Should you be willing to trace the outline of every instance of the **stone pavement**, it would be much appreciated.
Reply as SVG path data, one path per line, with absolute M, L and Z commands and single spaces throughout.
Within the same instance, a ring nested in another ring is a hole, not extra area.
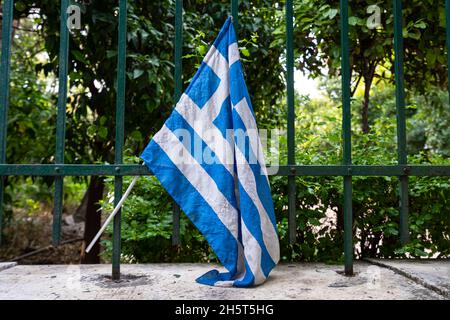
M 371 262 L 384 263 L 386 267 L 362 261 L 355 261 L 355 276 L 349 277 L 342 275 L 343 266 L 314 263 L 284 264 L 277 266 L 266 283 L 258 287 L 250 289 L 211 287 L 197 284 L 195 278 L 217 266 L 206 264 L 164 264 L 122 265 L 122 280 L 115 282 L 110 279 L 111 265 L 10 265 L 0 264 L 0 300 L 9 299 L 123 299 L 207 299 L 224 300 L 259 299 L 263 300 L 278 299 L 403 299 L 425 300 L 432 299 L 449 299 L 448 291 L 450 286 L 450 261 L 427 261 L 429 262 L 377 260 Z

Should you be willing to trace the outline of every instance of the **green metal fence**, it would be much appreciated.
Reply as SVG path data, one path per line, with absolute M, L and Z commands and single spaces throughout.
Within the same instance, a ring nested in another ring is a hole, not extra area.
M 349 275 L 353 274 L 352 211 L 352 176 L 397 176 L 399 180 L 400 240 L 404 243 L 408 241 L 408 176 L 450 176 L 450 166 L 446 165 L 438 166 L 408 165 L 406 149 L 406 130 L 403 65 L 402 7 L 401 0 L 393 0 L 396 96 L 397 112 L 398 165 L 380 166 L 352 166 L 351 151 L 350 69 L 349 48 L 348 0 L 340 0 L 340 12 L 343 121 L 342 119 L 343 145 L 343 154 L 342 165 L 296 165 L 295 157 L 294 123 L 295 119 L 294 100 L 294 37 L 293 0 L 286 0 L 286 64 L 288 125 L 288 164 L 280 166 L 277 175 L 288 177 L 288 194 L 289 238 L 291 243 L 296 242 L 296 229 L 295 176 L 342 176 L 344 180 L 344 240 L 345 274 Z M 59 245 L 61 236 L 61 217 L 63 205 L 63 184 L 65 176 L 91 176 L 98 175 L 115 177 L 115 203 L 122 197 L 122 176 L 151 175 L 145 166 L 123 164 L 126 70 L 127 0 L 119 0 L 118 50 L 115 159 L 115 165 L 78 165 L 64 164 L 65 130 L 69 42 L 69 31 L 67 27 L 67 10 L 70 0 L 61 0 L 61 11 L 59 69 L 59 87 L 55 163 L 22 165 L 6 164 L 7 121 L 9 98 L 10 61 L 13 13 L 14 0 L 3 0 L 2 43 L 0 85 L 0 232 L 2 227 L 2 207 L 4 188 L 4 176 L 55 176 L 55 191 L 53 225 L 53 245 Z M 182 89 L 182 19 L 183 0 L 175 0 L 175 101 L 180 97 Z M 113 279 L 120 278 L 121 212 L 114 218 L 112 272 Z M 179 229 L 180 209 L 174 204 L 173 217 L 173 244 L 179 244 Z M 447 51 L 450 52 L 450 0 L 446 0 L 447 42 Z M 231 12 L 236 29 L 238 30 L 238 0 L 231 0 Z M 450 55 L 448 55 L 448 64 L 450 67 Z

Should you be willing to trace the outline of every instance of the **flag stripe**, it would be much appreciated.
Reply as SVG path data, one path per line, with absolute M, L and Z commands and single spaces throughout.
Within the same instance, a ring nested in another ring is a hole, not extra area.
M 163 186 L 178 204 L 182 206 L 183 210 L 189 217 L 194 224 L 202 233 L 213 248 L 222 264 L 231 272 L 237 272 L 236 260 L 238 259 L 238 243 L 234 234 L 229 229 L 216 213 L 216 209 L 207 202 L 198 190 L 169 158 L 166 152 L 153 139 L 143 153 L 142 158 L 148 167 L 160 167 L 154 173 Z M 206 225 L 203 216 L 208 215 L 208 221 Z
M 245 97 L 238 104 L 233 106 L 233 111 L 237 112 L 242 121 L 246 131 L 251 130 L 257 130 L 256 119 L 252 116 L 250 108 Z M 259 139 L 253 135 L 250 135 L 249 137 L 252 150 L 256 156 L 264 175 L 267 176 L 266 164 L 264 159 L 263 148 Z
M 166 125 L 163 125 L 163 128 L 155 135 L 153 139 L 167 155 L 171 161 L 175 164 L 180 171 L 197 190 L 216 213 L 218 217 L 236 239 L 238 235 L 237 228 L 238 230 L 237 219 L 238 215 L 236 209 L 230 204 L 226 198 L 218 188 L 216 183 L 200 165 L 190 154 L 183 144 L 179 141 L 172 131 L 168 129 Z M 180 162 L 179 154 L 176 152 L 180 150 L 184 150 L 182 162 Z
M 255 158 L 252 148 L 245 148 L 251 143 L 247 143 L 243 144 L 239 143 L 235 144 L 236 162 L 239 164 L 243 164 L 248 166 L 246 169 L 253 173 L 253 177 L 255 181 L 255 183 L 251 185 L 256 186 L 258 198 L 261 201 L 266 212 L 269 213 L 269 217 L 276 231 L 276 224 L 274 212 L 273 203 L 271 197 L 270 186 L 268 182 L 267 176 L 261 174 L 261 167 L 258 163 L 254 163 L 250 160 L 256 159 Z M 241 119 L 237 114 L 233 114 L 233 126 L 237 129 L 246 130 Z M 237 155 L 239 149 L 241 156 Z M 243 172 L 248 173 L 244 170 Z
M 241 223 L 242 225 L 242 234 L 243 242 L 247 245 L 244 249 L 245 257 L 251 271 L 251 273 L 254 277 L 254 282 L 252 283 L 256 285 L 262 283 L 266 278 L 262 272 L 260 264 L 261 258 L 261 249 L 258 242 L 255 239 L 247 228 L 245 223 Z
M 209 147 L 179 113 L 175 109 L 170 118 L 166 122 L 167 128 L 171 130 L 177 138 L 184 146 L 191 155 L 195 162 L 202 166 L 202 167 L 214 181 L 222 181 L 223 182 L 220 188 L 221 191 L 228 201 L 233 207 L 237 208 L 236 199 L 234 191 L 234 177 L 220 161 L 216 155 L 208 157 L 209 154 L 214 153 Z M 181 133 L 185 135 L 187 132 L 187 137 L 181 135 Z M 182 160 L 187 162 L 187 158 Z M 183 137 L 183 141 L 179 140 Z
M 235 150 L 238 173 L 242 187 L 250 199 L 252 204 L 256 207 L 259 214 L 254 216 L 254 220 L 259 220 L 259 228 L 255 228 L 262 236 L 255 236 L 262 239 L 275 265 L 279 260 L 279 244 L 277 240 L 278 239 L 275 228 L 268 216 L 267 212 L 262 203 L 258 194 L 256 186 L 256 181 L 253 173 L 244 156 L 239 148 L 236 148 Z
M 231 44 L 230 43 L 228 51 L 229 61 L 229 66 L 232 66 L 235 62 L 240 60 L 240 56 L 237 42 L 235 42 Z

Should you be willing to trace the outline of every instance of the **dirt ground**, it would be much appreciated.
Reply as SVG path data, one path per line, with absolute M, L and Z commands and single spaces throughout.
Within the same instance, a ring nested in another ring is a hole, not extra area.
M 3 244 L 0 248 L 0 261 L 16 261 L 20 264 L 28 265 L 35 264 L 78 264 L 80 261 L 80 256 L 82 248 L 82 241 L 84 229 L 84 222 L 75 222 L 72 215 L 64 214 L 62 218 L 62 233 L 61 238 L 62 244 L 57 248 L 52 246 L 52 214 L 51 209 L 42 207 L 39 211 L 30 215 L 23 211 L 17 210 L 14 213 L 14 219 L 5 226 Z M 21 258 L 21 257 L 28 254 L 33 255 Z

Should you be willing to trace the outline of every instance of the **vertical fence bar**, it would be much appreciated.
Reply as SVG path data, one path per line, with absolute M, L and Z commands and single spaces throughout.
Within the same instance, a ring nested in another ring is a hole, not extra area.
M 56 141 L 55 164 L 64 164 L 65 135 L 66 125 L 66 113 L 67 91 L 68 81 L 67 77 L 68 73 L 69 34 L 67 23 L 68 16 L 67 11 L 69 4 L 69 0 L 61 0 L 60 25 L 60 40 L 59 63 L 59 74 L 58 79 L 59 85 L 57 123 L 56 134 Z M 61 240 L 61 219 L 63 208 L 63 177 L 58 175 L 55 179 L 55 194 L 53 216 L 53 228 L 52 233 L 53 245 L 58 246 Z
M 117 88 L 116 111 L 116 126 L 115 149 L 115 164 L 123 164 L 124 128 L 125 105 L 126 71 L 126 44 L 127 22 L 127 0 L 119 0 L 119 15 L 118 38 L 118 53 L 117 76 Z M 112 278 L 116 280 L 120 279 L 120 267 L 121 245 L 121 212 L 120 210 L 114 219 L 113 230 L 113 243 L 112 266 Z M 122 190 L 123 178 L 120 176 L 116 176 L 115 180 L 114 197 L 114 204 L 116 207 L 122 196 Z
M 447 58 L 448 78 L 448 83 L 449 103 L 450 106 L 450 0 L 446 0 L 445 3 L 445 7 L 446 27 L 446 38 L 447 54 Z
M 293 0 L 286 0 L 286 59 L 287 79 L 286 77 L 287 85 L 287 106 L 288 112 L 287 127 L 288 149 L 288 165 L 295 165 L 295 116 L 294 93 L 294 57 L 293 34 Z M 295 204 L 296 193 L 295 176 L 291 174 L 288 178 L 288 205 L 289 227 L 289 239 L 291 244 L 296 243 L 296 202 Z
M 343 165 L 352 165 L 351 146 L 351 122 L 350 79 L 349 36 L 348 11 L 348 0 L 340 0 L 341 19 L 341 69 L 343 114 L 342 125 L 343 147 Z M 344 248 L 345 270 L 346 275 L 353 275 L 353 236 L 352 197 L 352 176 L 347 174 L 344 178 Z
M 398 163 L 401 165 L 407 165 L 406 137 L 406 122 L 405 109 L 404 86 L 403 53 L 402 15 L 402 5 L 401 0 L 394 0 L 394 40 L 395 62 L 396 103 L 397 125 L 397 129 Z M 404 175 L 399 177 L 400 211 L 400 238 L 402 245 L 409 241 L 408 215 L 409 204 L 408 193 L 408 176 Z
M 9 102 L 9 96 L 10 68 L 12 36 L 13 8 L 14 4 L 14 0 L 3 0 L 2 35 L 2 47 L 0 73 L 0 164 L 6 163 L 6 151 L 7 129 L 7 121 Z M 5 188 L 4 179 L 5 177 L 0 176 L 0 246 L 2 242 L 3 220 L 3 214 L 4 186 Z
M 238 30 L 239 24 L 238 18 L 239 0 L 232 0 L 231 3 L 231 14 L 233 18 L 233 25 L 237 34 L 238 34 Z
M 174 46 L 175 48 L 174 57 L 175 63 L 174 78 L 175 82 L 174 91 L 174 99 L 175 105 L 179 100 L 182 93 L 182 41 L 183 19 L 182 15 L 183 5 L 183 0 L 176 0 L 175 9 L 175 42 Z M 176 246 L 176 245 L 180 245 L 180 208 L 174 201 L 173 206 L 173 212 L 172 216 L 173 220 L 172 231 L 172 244 Z

